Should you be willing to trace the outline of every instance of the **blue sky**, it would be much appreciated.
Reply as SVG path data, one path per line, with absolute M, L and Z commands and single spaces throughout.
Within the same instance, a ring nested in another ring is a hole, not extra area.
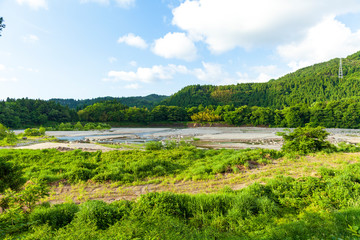
M 46 99 L 53 98 L 71 98 L 80 99 L 104 96 L 144 96 L 152 93 L 170 95 L 190 84 L 207 84 L 220 85 L 250 82 L 265 82 L 306 66 L 338 57 L 344 57 L 360 50 L 360 0 L 354 0 L 200 0 L 22 0 L 0 0 L 0 17 L 4 18 L 6 26 L 0 38 L 0 99 L 25 97 Z

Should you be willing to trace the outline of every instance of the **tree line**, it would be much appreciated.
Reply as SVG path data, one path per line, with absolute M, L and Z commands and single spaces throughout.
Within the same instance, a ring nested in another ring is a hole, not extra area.
M 38 100 L 28 99 L 26 98 L 14 100 L 9 98 L 5 101 L 0 101 L 0 123 L 8 127 L 13 128 L 23 128 L 35 126 L 46 125 L 53 123 L 69 122 L 76 121 L 78 117 L 75 111 L 56 103 L 52 101 Z
M 38 126 L 56 126 L 62 123 L 76 122 L 80 121 L 85 122 L 122 123 L 126 124 L 131 123 L 136 123 L 147 124 L 159 122 L 190 122 L 188 121 L 203 123 L 222 122 L 236 126 L 258 126 L 281 127 L 299 127 L 308 124 L 312 126 L 323 126 L 329 128 L 360 128 L 360 98 L 349 98 L 347 99 L 317 102 L 310 105 L 303 103 L 297 104 L 279 109 L 273 109 L 269 107 L 252 106 L 246 105 L 236 107 L 233 105 L 217 105 L 186 107 L 159 105 L 151 109 L 127 106 L 116 100 L 101 102 L 88 106 L 77 112 L 52 101 L 25 99 L 8 99 L 5 101 L 0 101 L 0 123 L 10 128 L 24 128 Z
M 175 106 L 170 106 L 160 105 L 150 110 L 146 108 L 128 107 L 116 101 L 110 101 L 101 103 L 97 103 L 79 111 L 78 115 L 81 121 L 98 122 L 128 122 L 141 123 L 164 122 L 177 122 L 192 121 L 201 123 L 222 122 L 236 126 L 259 126 L 282 127 L 299 127 L 308 124 L 312 126 L 322 126 L 330 128 L 360 128 L 360 98 L 350 98 L 348 99 L 336 100 L 324 102 L 317 102 L 309 106 L 303 103 L 280 109 L 273 109 L 268 107 L 250 106 L 246 105 L 238 107 L 233 105 L 215 106 L 211 105 L 205 107 L 201 105 L 195 107 L 187 108 Z

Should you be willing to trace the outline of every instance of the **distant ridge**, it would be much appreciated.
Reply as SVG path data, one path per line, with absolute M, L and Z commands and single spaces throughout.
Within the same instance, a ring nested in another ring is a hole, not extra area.
M 147 96 L 141 97 L 143 96 L 127 97 L 111 97 L 109 96 L 105 97 L 101 97 L 90 99 L 77 100 L 73 99 L 65 99 L 55 98 L 48 100 L 50 101 L 54 101 L 60 104 L 60 105 L 67 106 L 71 109 L 82 109 L 89 105 L 91 105 L 95 103 L 100 102 L 111 100 L 117 100 L 121 102 L 121 103 L 130 107 L 141 107 L 152 108 L 159 104 L 162 101 L 168 97 L 168 96 L 159 95 L 155 94 L 152 94 Z

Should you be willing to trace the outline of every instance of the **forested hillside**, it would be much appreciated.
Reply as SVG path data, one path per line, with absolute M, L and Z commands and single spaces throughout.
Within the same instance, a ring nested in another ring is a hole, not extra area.
M 71 110 L 67 107 L 62 106 L 52 101 L 39 100 L 27 99 L 8 99 L 5 101 L 0 101 L 0 123 L 1 123 L 8 127 L 15 128 L 32 126 L 41 125 L 53 122 L 56 123 L 75 121 L 78 119 L 76 112 L 73 110 Z
M 356 96 L 360 96 L 360 51 L 343 59 L 343 65 L 344 79 L 340 80 L 338 77 L 339 59 L 335 59 L 322 63 L 307 67 L 286 75 L 276 80 L 272 80 L 265 83 L 251 83 L 221 86 L 215 86 L 207 85 L 203 86 L 197 85 L 188 86 L 163 101 L 161 104 L 171 106 L 193 107 L 201 104 L 205 106 L 212 105 L 229 105 L 234 104 L 235 107 L 246 105 L 253 106 L 270 107 L 274 109 L 280 109 L 286 106 L 291 106 L 300 103 L 310 104 L 318 101 L 337 100 Z
M 128 106 L 131 107 L 139 107 L 152 108 L 157 105 L 162 101 L 168 97 L 166 96 L 154 94 L 152 94 L 147 96 L 141 97 L 142 96 L 130 97 L 118 97 L 120 98 L 114 97 L 101 97 L 90 99 L 77 100 L 73 99 L 60 99 L 58 98 L 50 99 L 50 101 L 54 101 L 64 106 L 68 106 L 71 109 L 82 109 L 86 107 L 87 106 L 92 105 L 96 103 L 102 102 L 110 100 L 117 100 L 123 104 Z

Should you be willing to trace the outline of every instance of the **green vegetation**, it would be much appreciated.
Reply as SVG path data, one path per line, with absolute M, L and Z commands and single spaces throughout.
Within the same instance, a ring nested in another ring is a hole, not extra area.
M 75 123 L 77 124 L 67 123 L 62 123 L 51 127 L 47 127 L 46 130 L 51 131 L 80 131 L 99 130 L 109 129 L 112 127 L 108 124 L 104 123 L 89 123 L 83 124 L 80 122 Z
M 32 200 L 23 201 L 17 198 L 20 206 L 30 206 L 27 211 L 17 211 L 15 205 L 10 204 L 0 216 L 0 236 L 11 238 L 34 239 L 73 239 L 75 235 L 77 239 L 256 239 L 357 239 L 360 216 L 359 204 L 360 192 L 359 184 L 360 176 L 360 164 L 354 164 L 343 170 L 323 169 L 319 173 L 320 177 L 307 177 L 296 179 L 289 177 L 276 177 L 265 185 L 255 184 L 240 190 L 234 191 L 226 187 L 218 193 L 205 195 L 201 194 L 195 195 L 166 193 L 151 193 L 141 196 L 135 201 L 115 201 L 109 204 L 101 201 L 92 200 L 79 205 L 68 203 L 54 205 L 44 204 L 34 207 Z M 22 196 L 34 196 L 32 199 L 36 199 L 45 193 L 35 195 L 29 188 L 25 186 Z M 30 184 L 40 192 L 44 189 L 41 184 Z
M 343 59 L 343 66 L 344 78 L 342 81 L 337 77 L 339 65 L 339 59 L 334 59 L 327 62 L 316 64 L 286 75 L 276 80 L 271 80 L 265 83 L 252 83 L 222 86 L 214 86 L 208 85 L 202 86 L 198 85 L 188 86 L 161 102 L 161 104 L 171 106 L 190 107 L 216 105 L 229 105 L 234 104 L 235 108 L 246 105 L 249 106 L 269 107 L 273 109 L 281 109 L 285 106 L 293 106 L 297 104 L 303 104 L 310 105 L 315 102 L 323 102 L 353 97 L 360 97 L 360 93 L 356 90 L 360 87 L 360 78 L 359 74 L 360 68 L 360 51 Z
M 69 107 L 70 109 L 79 110 L 84 108 L 87 106 L 92 105 L 96 103 L 102 103 L 100 102 L 115 100 L 121 102 L 121 103 L 130 107 L 146 108 L 151 109 L 156 106 L 163 100 L 167 98 L 167 96 L 165 96 L 154 94 L 153 94 L 143 97 L 121 97 L 117 98 L 113 97 L 102 97 L 91 99 L 78 100 L 72 99 L 50 99 L 50 101 L 53 101 L 65 106 Z
M 3 158 L 13 164 L 19 164 L 23 169 L 25 179 L 37 178 L 51 182 L 65 179 L 69 182 L 76 183 L 83 181 L 91 180 L 96 182 L 115 181 L 122 183 L 132 183 L 150 181 L 155 178 L 173 178 L 177 180 L 195 180 L 215 178 L 216 174 L 238 172 L 242 166 L 249 166 L 250 162 L 260 164 L 265 164 L 282 156 L 282 153 L 272 150 L 208 150 L 203 150 L 184 144 L 177 145 L 173 142 L 169 142 L 163 146 L 153 142 L 154 147 L 149 143 L 146 147 L 147 151 L 134 150 L 128 151 L 94 152 L 82 152 L 78 150 L 67 152 L 60 152 L 54 149 L 44 150 L 0 150 L 0 159 Z M 165 150 L 156 150 L 161 148 L 165 148 Z
M 223 122 L 234 126 L 250 125 L 254 126 L 299 127 L 309 123 L 313 126 L 321 126 L 335 128 L 360 128 L 360 95 L 358 91 L 360 78 L 360 51 L 347 57 L 343 62 L 344 79 L 338 79 L 337 75 L 339 59 L 335 59 L 308 67 L 286 75 L 281 78 L 264 83 L 243 84 L 223 86 L 189 86 L 168 98 L 156 95 L 150 95 L 146 97 L 122 98 L 113 98 L 109 97 L 87 100 L 68 100 L 54 99 L 54 101 L 47 101 L 24 99 L 13 100 L 9 99 L 0 103 L 0 123 L 12 128 L 17 128 L 26 126 L 49 126 L 63 122 L 77 122 L 79 119 L 84 122 L 103 122 L 117 125 L 130 124 L 150 124 L 159 122 L 169 123 L 193 121 L 202 123 Z M 68 106 L 79 111 L 70 110 Z M 58 102 L 66 106 L 60 106 Z
M 183 142 L 147 143 L 145 151 L 83 152 L 79 150 L 67 152 L 60 152 L 56 150 L 0 150 L 0 206 L 2 210 L 0 214 L 0 238 L 13 239 L 74 239 L 123 239 L 357 239 L 360 217 L 360 163 L 349 164 L 343 169 L 320 168 L 316 177 L 301 177 L 297 179 L 283 176 L 268 179 L 265 184 L 255 183 L 236 192 L 227 186 L 217 193 L 192 195 L 164 192 L 154 192 L 142 195 L 134 201 L 115 201 L 108 203 L 96 200 L 87 201 L 79 205 L 70 202 L 52 205 L 46 202 L 40 204 L 49 193 L 49 183 L 55 182 L 80 183 L 88 180 L 91 184 L 115 182 L 119 184 L 148 184 L 155 180 L 159 183 L 166 180 L 181 181 L 193 181 L 215 179 L 229 173 L 238 173 L 251 166 L 270 163 L 284 156 L 286 152 L 348 151 L 359 151 L 360 147 L 343 144 L 338 148 L 329 145 L 325 140 L 328 134 L 320 127 L 315 128 L 308 126 L 287 133 L 281 133 L 285 140 L 284 152 L 264 149 L 250 150 L 206 150 L 198 149 Z
M 45 136 L 45 131 L 47 130 L 43 127 L 38 128 L 40 129 L 30 128 L 25 129 L 24 134 L 22 135 L 27 136 Z
M 328 151 L 333 152 L 336 147 L 329 142 L 325 140 L 329 133 L 325 131 L 323 127 L 319 127 L 313 128 L 308 125 L 305 127 L 298 127 L 292 132 L 288 129 L 284 132 L 280 132 L 276 135 L 282 136 L 284 140 L 284 143 L 281 149 L 285 152 L 296 152 L 304 155 L 309 153 L 313 153 L 321 151 Z
M 10 130 L 0 123 L 0 146 L 6 145 L 10 145 L 14 144 L 17 140 L 17 138 L 13 131 Z
M 0 123 L 8 127 L 13 128 L 27 128 L 29 127 L 51 125 L 55 123 L 68 122 L 77 121 L 78 118 L 75 111 L 71 110 L 56 103 L 51 101 L 38 100 L 26 99 L 18 99 L 16 100 L 8 98 L 6 101 L 0 101 Z

